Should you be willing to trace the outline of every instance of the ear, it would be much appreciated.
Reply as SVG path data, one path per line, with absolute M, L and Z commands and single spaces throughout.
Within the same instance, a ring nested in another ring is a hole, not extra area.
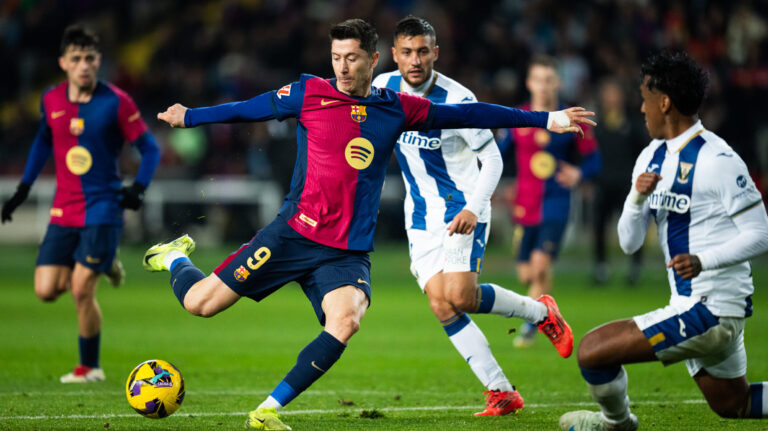
M 60 56 L 58 59 L 58 62 L 61 69 L 65 72 L 67 72 L 66 64 L 64 56 Z
M 395 47 L 393 46 L 391 49 L 392 54 L 392 58 L 395 63 L 398 64 L 397 56 L 396 54 L 397 52 Z
M 436 61 L 439 57 L 439 46 L 436 45 L 434 49 L 434 60 Z
M 371 70 L 372 70 L 377 66 L 379 58 L 379 53 L 377 50 L 372 56 Z
M 671 100 L 667 94 L 662 94 L 659 98 L 659 107 L 662 113 L 667 115 L 672 108 L 672 104 Z

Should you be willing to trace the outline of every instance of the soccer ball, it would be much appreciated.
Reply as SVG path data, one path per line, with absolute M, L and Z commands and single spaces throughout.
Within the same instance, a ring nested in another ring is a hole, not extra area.
M 183 401 L 185 394 L 185 386 L 183 378 L 179 370 L 168 362 L 161 360 L 148 360 L 135 367 L 128 377 L 126 384 L 126 394 L 129 404 L 142 416 L 155 419 L 167 417 L 176 411 Z

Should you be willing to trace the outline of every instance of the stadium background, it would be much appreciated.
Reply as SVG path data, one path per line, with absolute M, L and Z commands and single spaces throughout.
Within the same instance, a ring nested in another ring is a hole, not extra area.
M 138 217 L 128 211 L 126 242 L 140 242 L 189 230 L 205 242 L 242 241 L 272 217 L 289 183 L 295 155 L 295 122 L 214 126 L 188 130 L 173 130 L 157 122 L 154 115 L 176 101 L 194 107 L 250 98 L 295 80 L 303 72 L 330 77 L 327 31 L 331 24 L 350 17 L 362 17 L 374 23 L 379 31 L 382 60 L 375 73 L 394 69 L 390 51 L 392 30 L 397 20 L 409 13 L 427 18 L 435 26 L 441 51 L 436 69 L 458 80 L 476 93 L 478 100 L 514 106 L 527 100 L 524 82 L 527 63 L 533 54 L 549 53 L 561 60 L 562 100 L 598 111 L 598 87 L 606 78 L 620 81 L 628 101 L 628 111 L 639 118 L 639 65 L 649 52 L 666 47 L 685 49 L 709 69 L 712 84 L 701 115 L 706 127 L 724 137 L 745 159 L 759 184 L 768 164 L 768 46 L 767 1 L 585 1 L 572 8 L 553 0 L 468 2 L 460 1 L 344 1 L 240 0 L 199 2 L 142 0 L 126 2 L 9 0 L 0 7 L 0 49 L 6 65 L 0 69 L 0 198 L 10 197 L 20 177 L 39 119 L 39 96 L 46 87 L 64 78 L 57 65 L 58 45 L 65 25 L 84 21 L 102 36 L 103 63 L 100 76 L 131 93 L 162 149 L 162 162 L 147 196 L 148 206 Z M 42 237 L 53 185 L 39 180 L 30 203 L 20 208 L 14 230 L 0 229 L 0 242 L 33 242 Z M 401 200 L 403 191 L 396 164 L 392 162 L 377 240 L 403 240 Z M 510 169 L 497 194 L 493 241 L 506 243 L 511 238 L 503 190 L 511 174 Z M 589 184 L 575 196 L 574 224 L 589 225 Z M 128 179 L 136 172 L 138 152 L 127 146 L 122 169 Z M 51 178 L 53 166 L 49 163 L 42 177 Z M 506 166 L 513 166 L 514 154 L 507 154 Z M 209 188 L 215 183 L 229 192 Z M 626 160 L 627 177 L 633 161 Z M 569 244 L 575 242 L 572 227 Z
M 295 122 L 212 126 L 189 130 L 171 129 L 154 120 L 156 113 L 176 101 L 195 107 L 248 98 L 294 80 L 302 71 L 330 77 L 327 31 L 330 24 L 354 16 L 374 21 L 381 37 L 379 73 L 393 68 L 389 52 L 393 24 L 408 12 L 425 17 L 435 25 L 441 50 L 437 69 L 467 85 L 483 101 L 515 105 L 527 99 L 523 83 L 526 64 L 534 53 L 547 52 L 561 59 L 565 101 L 598 110 L 598 88 L 606 78 L 621 81 L 630 111 L 639 116 L 639 63 L 649 52 L 662 47 L 685 48 L 710 70 L 712 85 L 702 113 L 705 126 L 721 135 L 741 153 L 759 184 L 768 163 L 768 1 L 583 1 L 574 6 L 555 1 L 294 1 L 281 0 L 204 2 L 138 0 L 129 2 L 4 0 L 0 8 L 0 201 L 9 198 L 18 183 L 39 119 L 39 96 L 46 87 L 64 79 L 57 65 L 58 45 L 64 26 L 76 21 L 86 22 L 101 35 L 104 56 L 100 77 L 126 89 L 135 99 L 164 154 L 142 212 L 127 212 L 127 226 L 120 252 L 128 273 L 126 285 L 116 290 L 101 282 L 98 299 L 105 315 L 102 363 L 108 381 L 81 389 L 58 384 L 57 376 L 74 365 L 76 321 L 69 298 L 43 304 L 33 296 L 31 284 L 37 245 L 47 222 L 53 188 L 51 163 L 33 188 L 31 200 L 16 211 L 13 223 L 0 226 L 0 430 L 127 429 L 219 429 L 239 427 L 246 412 L 266 396 L 319 328 L 299 288 L 290 284 L 259 305 L 245 300 L 213 319 L 198 319 L 183 312 L 167 287 L 167 278 L 142 271 L 139 262 L 147 245 L 189 230 L 200 244 L 193 260 L 207 271 L 274 214 L 288 182 L 295 155 Z M 512 349 L 509 329 L 519 323 L 492 316 L 473 316 L 488 338 L 501 365 L 526 399 L 526 409 L 515 417 L 477 419 L 470 416 L 482 403 L 482 388 L 435 321 L 408 270 L 407 246 L 402 231 L 402 191 L 396 165 L 392 165 L 384 197 L 373 264 L 374 300 L 360 331 L 338 365 L 287 408 L 286 419 L 296 429 L 432 430 L 437 429 L 553 429 L 559 415 L 575 408 L 594 408 L 573 358 L 562 360 L 545 341 L 528 350 Z M 555 294 L 578 339 L 588 330 L 603 322 L 641 313 L 666 304 L 668 288 L 658 247 L 646 247 L 644 273 L 634 289 L 623 283 L 624 263 L 615 244 L 611 251 L 614 274 L 607 285 L 596 287 L 591 278 L 590 185 L 577 192 L 567 248 L 555 268 Z M 727 421 L 710 412 L 683 366 L 629 365 L 631 407 L 646 428 L 684 430 L 766 430 L 765 421 Z M 150 358 L 168 359 L 183 371 L 189 392 L 181 410 L 166 420 L 149 422 L 134 413 L 124 399 L 124 378 L 135 365 Z M 753 261 L 756 292 L 745 338 L 750 361 L 747 379 L 760 382 L 768 376 L 768 346 L 763 337 L 768 324 L 768 302 L 762 292 L 768 273 L 768 256 Z M 510 227 L 504 201 L 509 175 L 497 191 L 495 220 L 482 278 L 522 292 L 513 272 Z M 122 169 L 129 180 L 137 169 L 137 152 L 126 147 Z

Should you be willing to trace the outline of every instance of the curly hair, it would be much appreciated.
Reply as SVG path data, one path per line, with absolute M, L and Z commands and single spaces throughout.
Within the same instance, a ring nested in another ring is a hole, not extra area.
M 330 40 L 358 39 L 360 43 L 360 47 L 364 50 L 371 56 L 375 53 L 378 41 L 378 35 L 373 25 L 361 19 L 349 19 L 335 25 L 330 29 L 329 36 Z
M 691 116 L 697 113 L 701 105 L 707 90 L 709 78 L 708 73 L 684 52 L 678 52 L 665 50 L 648 58 L 641 66 L 641 80 L 648 76 L 647 89 L 652 90 L 657 89 L 671 98 L 672 103 L 681 114 Z

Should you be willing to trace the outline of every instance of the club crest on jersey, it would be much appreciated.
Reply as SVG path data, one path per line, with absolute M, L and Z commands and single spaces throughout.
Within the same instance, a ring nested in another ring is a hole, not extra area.
M 691 204 L 691 199 L 689 195 L 675 193 L 662 189 L 651 194 L 648 198 L 650 208 L 654 210 L 666 210 L 680 214 L 684 214 L 689 211 Z
M 291 84 L 289 84 L 284 86 L 276 92 L 277 97 L 280 99 L 284 96 L 290 96 L 291 88 Z
M 241 265 L 239 268 L 235 269 L 234 274 L 234 278 L 238 281 L 242 282 L 246 281 L 246 280 L 250 274 L 250 273 L 245 267 Z
M 694 166 L 694 164 L 681 161 L 679 165 L 678 175 L 677 182 L 681 184 L 687 184 L 689 180 L 690 173 Z
M 359 123 L 364 122 L 367 118 L 366 107 L 361 105 L 351 105 L 351 117 L 354 121 Z
M 78 136 L 82 134 L 84 130 L 84 119 L 82 118 L 71 118 L 70 123 L 70 131 L 74 136 Z
M 371 163 L 374 157 L 374 148 L 372 143 L 368 140 L 362 137 L 358 137 L 351 140 L 347 145 L 345 151 L 345 157 L 348 164 L 355 169 L 360 170 L 366 169 Z

